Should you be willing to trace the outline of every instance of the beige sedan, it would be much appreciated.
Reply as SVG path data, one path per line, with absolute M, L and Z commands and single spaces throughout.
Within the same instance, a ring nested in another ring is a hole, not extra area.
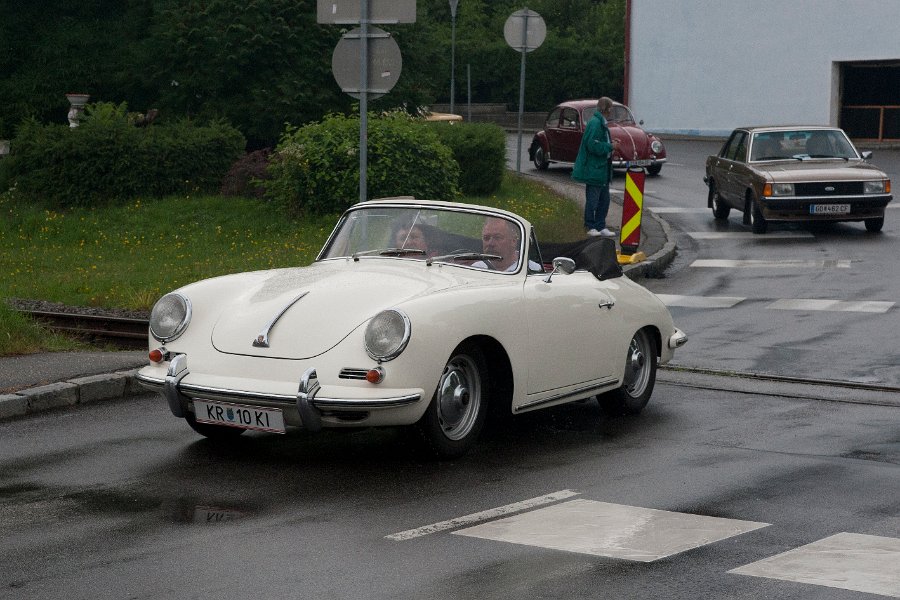
M 749 127 L 735 129 L 718 154 L 707 158 L 704 181 L 709 188 L 708 203 L 716 219 L 726 220 L 732 208 L 743 212 L 743 222 L 752 226 L 753 233 L 766 233 L 769 222 L 788 221 L 862 221 L 869 232 L 880 232 L 884 224 L 885 208 L 892 199 L 890 181 L 885 173 L 869 163 L 871 152 L 859 153 L 842 129 L 820 126 L 807 127 L 780 126 L 776 127 Z

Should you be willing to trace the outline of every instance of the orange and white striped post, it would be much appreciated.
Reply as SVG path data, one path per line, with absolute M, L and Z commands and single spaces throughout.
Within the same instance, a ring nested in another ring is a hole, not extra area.
M 620 240 L 621 254 L 628 256 L 635 255 L 640 242 L 645 173 L 642 169 L 630 169 L 626 173 L 625 189 L 622 212 L 622 222 L 620 234 Z

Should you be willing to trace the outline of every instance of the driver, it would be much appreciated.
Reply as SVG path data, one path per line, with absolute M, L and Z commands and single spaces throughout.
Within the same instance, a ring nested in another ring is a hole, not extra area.
M 500 259 L 487 260 L 474 262 L 471 266 L 479 268 L 510 272 L 517 269 L 519 261 L 519 228 L 513 222 L 497 217 L 489 217 L 484 224 L 482 233 L 483 253 L 500 256 Z

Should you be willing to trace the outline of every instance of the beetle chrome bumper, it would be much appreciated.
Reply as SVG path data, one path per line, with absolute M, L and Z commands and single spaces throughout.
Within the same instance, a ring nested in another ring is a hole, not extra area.
M 423 396 L 418 393 L 404 394 L 391 396 L 358 398 L 321 395 L 322 390 L 314 367 L 305 371 L 298 384 L 296 395 L 264 393 L 201 385 L 183 381 L 189 373 L 186 354 L 179 354 L 172 357 L 165 378 L 157 378 L 138 373 L 135 379 L 143 386 L 164 396 L 174 417 L 184 418 L 189 410 L 190 402 L 195 399 L 241 403 L 285 409 L 291 407 L 297 410 L 304 428 L 317 432 L 323 428 L 323 413 L 336 414 L 406 407 L 419 402 Z

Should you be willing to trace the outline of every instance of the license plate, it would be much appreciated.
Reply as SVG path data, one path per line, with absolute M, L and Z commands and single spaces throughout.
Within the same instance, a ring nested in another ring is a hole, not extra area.
M 652 160 L 646 159 L 637 160 L 627 161 L 627 166 L 649 166 L 652 164 Z
M 810 214 L 850 214 L 850 204 L 814 204 L 810 206 Z
M 219 402 L 213 402 L 194 400 L 195 418 L 197 422 L 277 433 L 285 433 L 285 428 L 282 410 Z

